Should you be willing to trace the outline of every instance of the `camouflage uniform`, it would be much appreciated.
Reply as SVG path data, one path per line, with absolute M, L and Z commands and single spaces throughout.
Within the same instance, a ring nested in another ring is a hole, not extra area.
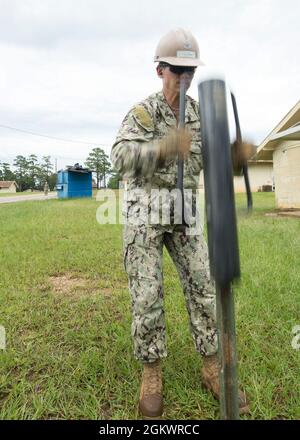
M 185 296 L 192 334 L 196 348 L 202 355 L 211 355 L 217 351 L 217 333 L 215 321 L 215 295 L 213 283 L 210 279 L 207 248 L 203 234 L 192 235 L 172 224 L 162 224 L 150 225 L 143 221 L 141 214 L 138 224 L 134 225 L 130 220 L 140 214 L 143 207 L 149 208 L 148 200 L 137 200 L 135 191 L 141 189 L 172 189 L 176 187 L 177 173 L 177 160 L 168 158 L 162 161 L 158 153 L 158 142 L 173 128 L 177 127 L 176 117 L 168 105 L 161 91 L 151 95 L 145 100 L 131 109 L 125 118 L 112 148 L 111 157 L 114 166 L 128 182 L 128 196 L 125 211 L 128 221 L 124 229 L 124 263 L 128 276 L 132 302 L 133 319 L 132 323 L 135 357 L 143 362 L 153 362 L 160 358 L 166 357 L 166 335 L 163 302 L 163 281 L 162 264 L 163 246 L 165 245 L 178 271 Z M 202 168 L 202 161 L 199 114 L 197 102 L 187 96 L 186 101 L 186 128 L 190 130 L 192 137 L 190 152 L 184 163 L 184 188 L 196 190 L 199 185 L 199 175 Z

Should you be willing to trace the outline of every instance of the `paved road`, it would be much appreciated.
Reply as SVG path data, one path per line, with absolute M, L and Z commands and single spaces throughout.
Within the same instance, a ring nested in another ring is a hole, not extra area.
M 46 200 L 53 199 L 57 198 L 57 193 L 55 192 L 56 193 L 51 193 L 46 196 L 42 194 L 33 194 L 17 196 L 18 195 L 14 196 L 0 197 L 0 203 L 12 203 L 25 201 L 40 200 Z

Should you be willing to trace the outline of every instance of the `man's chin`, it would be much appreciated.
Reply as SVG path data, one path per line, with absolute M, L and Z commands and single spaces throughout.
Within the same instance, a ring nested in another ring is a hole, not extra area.
M 189 82 L 190 83 L 186 83 L 185 86 L 185 90 L 187 91 L 190 87 L 191 83 Z M 179 92 L 180 90 L 180 83 L 177 85 L 176 83 L 176 91 Z

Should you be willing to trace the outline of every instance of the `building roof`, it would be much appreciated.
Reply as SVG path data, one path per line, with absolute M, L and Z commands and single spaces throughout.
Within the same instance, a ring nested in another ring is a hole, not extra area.
M 285 139 L 290 140 L 300 140 L 300 99 L 296 104 L 275 127 L 268 135 L 259 146 L 256 154 L 255 159 L 260 160 L 273 160 L 273 152 L 276 148 L 278 144 L 278 141 Z
M 14 185 L 18 186 L 16 182 L 14 181 L 0 181 L 0 188 L 9 188 L 12 184 L 16 184 Z

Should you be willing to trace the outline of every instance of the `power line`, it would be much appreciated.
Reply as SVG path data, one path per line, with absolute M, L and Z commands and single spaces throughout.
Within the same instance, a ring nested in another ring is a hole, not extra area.
M 111 146 L 111 144 L 107 144 L 98 142 L 89 142 L 85 141 L 73 140 L 62 138 L 52 136 L 36 133 L 18 128 L 0 124 L 0 127 L 16 131 L 28 134 L 35 136 L 43 137 L 56 140 L 72 143 L 86 144 L 91 145 L 96 145 Z

